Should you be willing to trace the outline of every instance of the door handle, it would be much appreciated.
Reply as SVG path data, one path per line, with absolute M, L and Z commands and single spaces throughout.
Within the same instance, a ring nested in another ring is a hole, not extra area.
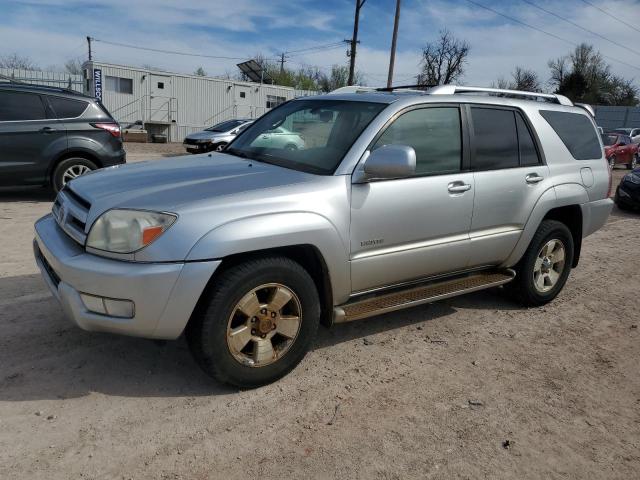
M 455 194 L 459 193 L 463 193 L 471 189 L 471 185 L 470 184 L 466 184 L 460 181 L 455 182 L 449 183 L 448 188 L 449 193 Z
M 44 127 L 39 130 L 40 133 L 52 133 L 56 131 L 58 131 L 57 130 L 51 127 Z
M 526 175 L 525 179 L 527 183 L 531 184 L 535 184 L 540 182 L 545 179 L 544 178 L 536 173 L 534 173 Z

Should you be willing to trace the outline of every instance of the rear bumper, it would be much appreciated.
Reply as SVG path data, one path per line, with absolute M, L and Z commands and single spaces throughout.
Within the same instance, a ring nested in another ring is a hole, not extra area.
M 120 165 L 126 163 L 126 152 L 123 147 L 120 150 L 114 151 L 104 155 L 100 158 L 104 168 L 105 167 Z
M 205 286 L 221 261 L 211 261 L 180 263 L 136 263 L 109 259 L 86 253 L 84 249 L 66 235 L 57 225 L 50 214 L 35 223 L 34 255 L 45 281 L 69 318 L 77 325 L 85 330 L 107 332 L 158 339 L 175 339 L 182 333 Z M 112 299 L 129 300 L 135 304 L 133 318 L 122 318 L 91 312 L 83 302 L 81 293 Z
M 585 203 L 580 205 L 582 211 L 583 225 L 583 229 L 582 236 L 585 237 L 593 233 L 603 227 L 607 220 L 614 204 L 613 200 L 608 198 L 600 200 Z

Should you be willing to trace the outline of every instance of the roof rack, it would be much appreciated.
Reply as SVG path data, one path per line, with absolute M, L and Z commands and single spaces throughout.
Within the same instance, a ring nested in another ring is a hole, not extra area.
M 561 105 L 574 106 L 573 102 L 565 96 L 556 94 L 549 94 L 534 92 L 515 90 L 492 88 L 467 86 L 445 85 L 441 85 L 431 89 L 427 92 L 432 95 L 452 95 L 458 93 L 483 93 L 515 97 L 523 97 L 533 99 L 540 99 Z
M 7 85 L 11 85 L 11 87 L 16 88 L 16 87 L 28 89 L 37 89 L 60 92 L 61 93 L 65 93 L 83 96 L 88 96 L 83 93 L 69 88 L 49 85 L 36 84 L 30 83 L 15 79 L 6 75 L 0 74 L 0 86 Z

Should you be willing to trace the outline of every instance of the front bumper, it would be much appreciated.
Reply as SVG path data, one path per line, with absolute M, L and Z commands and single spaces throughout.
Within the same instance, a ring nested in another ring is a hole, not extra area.
M 617 187 L 616 196 L 616 202 L 632 208 L 640 208 L 640 185 L 627 181 L 622 183 Z
M 35 222 L 34 252 L 37 264 L 48 286 L 68 317 L 81 328 L 91 331 L 98 331 L 150 338 L 165 339 L 175 339 L 182 333 L 204 288 L 221 261 L 161 263 L 137 263 L 108 259 L 88 253 L 60 229 L 50 214 Z M 109 298 L 131 300 L 135 305 L 134 317 L 127 319 L 94 313 L 88 310 L 80 297 L 80 293 Z
M 213 144 L 209 142 L 207 143 L 191 144 L 183 143 L 183 145 L 189 153 L 204 153 L 210 150 L 211 150 Z

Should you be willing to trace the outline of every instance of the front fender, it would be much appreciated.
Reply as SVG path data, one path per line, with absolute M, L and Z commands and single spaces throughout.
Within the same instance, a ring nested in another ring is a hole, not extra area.
M 246 217 L 218 226 L 200 238 L 188 254 L 186 260 L 193 261 L 224 258 L 231 255 L 261 250 L 297 245 L 311 245 L 317 248 L 324 259 L 331 283 L 334 302 L 341 303 L 348 299 L 350 292 L 350 272 L 348 258 L 348 247 L 333 224 L 326 218 L 318 214 L 306 212 L 287 212 Z
M 540 224 L 550 210 L 560 207 L 572 205 L 580 205 L 589 201 L 588 193 L 582 185 L 575 183 L 568 183 L 555 186 L 546 191 L 539 199 L 529 217 L 521 235 L 514 249 L 508 258 L 501 266 L 504 267 L 510 267 L 514 265 L 522 258 L 528 247 Z

